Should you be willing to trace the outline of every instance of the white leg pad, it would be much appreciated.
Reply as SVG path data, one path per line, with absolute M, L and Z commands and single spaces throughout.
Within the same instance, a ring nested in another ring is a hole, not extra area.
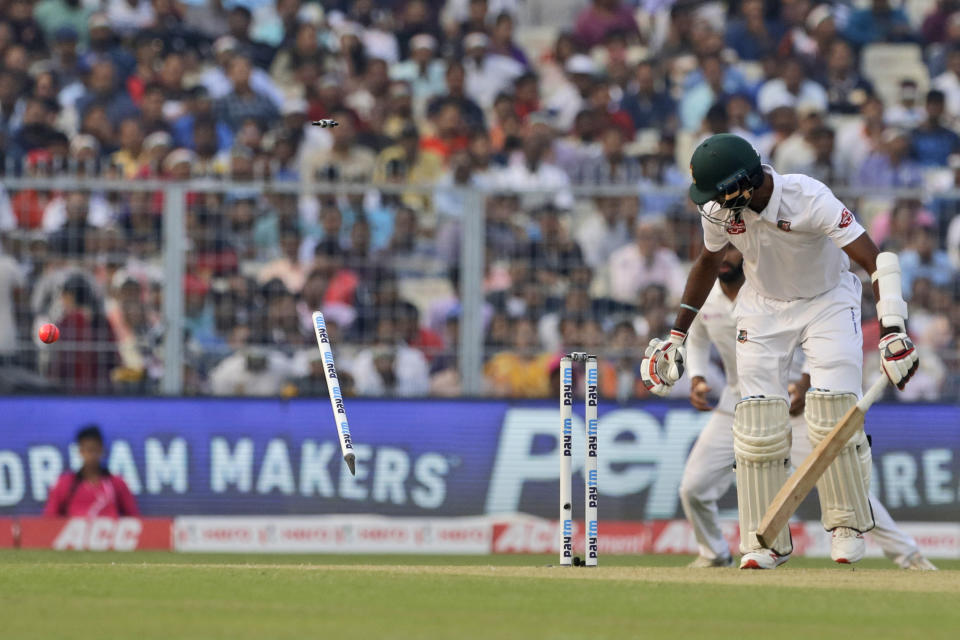
M 849 527 L 862 533 L 874 529 L 875 523 L 869 499 L 869 493 L 872 458 L 870 447 L 864 431 L 860 429 L 850 440 L 817 483 L 823 525 L 828 531 L 840 527 Z M 806 395 L 805 417 L 808 425 L 808 437 L 815 448 L 830 432 L 837 423 L 858 400 L 855 394 L 812 389 Z
M 756 538 L 756 531 L 767 508 L 788 477 L 791 436 L 787 402 L 781 398 L 747 398 L 736 405 L 733 430 L 736 467 L 738 505 L 740 528 L 740 550 L 743 554 L 763 547 Z M 792 553 L 792 543 L 788 527 L 784 527 L 773 543 L 772 550 L 781 555 Z

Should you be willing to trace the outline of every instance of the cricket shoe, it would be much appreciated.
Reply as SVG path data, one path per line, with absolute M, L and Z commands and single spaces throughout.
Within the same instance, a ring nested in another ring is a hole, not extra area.
M 785 563 L 789 558 L 791 554 L 780 555 L 769 549 L 757 549 L 744 554 L 741 558 L 740 565 L 740 570 L 749 569 L 762 569 L 766 570 L 773 569 Z
M 842 564 L 850 564 L 858 562 L 864 557 L 866 545 L 862 534 L 856 530 L 846 527 L 837 527 L 832 531 L 831 552 L 831 557 L 833 561 Z
M 731 556 L 726 556 L 711 558 L 700 556 L 689 564 L 686 567 L 695 569 L 702 568 L 724 568 L 733 566 L 733 560 Z
M 910 570 L 935 571 L 939 569 L 923 556 L 918 550 L 910 554 L 897 557 L 895 562 L 900 568 Z

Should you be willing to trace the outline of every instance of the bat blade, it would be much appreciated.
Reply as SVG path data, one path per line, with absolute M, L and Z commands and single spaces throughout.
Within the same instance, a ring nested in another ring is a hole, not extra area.
M 851 437 L 864 425 L 865 411 L 856 405 L 849 409 L 837 424 L 787 480 L 766 510 L 756 533 L 757 539 L 764 548 L 770 548 L 780 531 L 788 524 L 789 520 L 829 466 L 838 456 Z

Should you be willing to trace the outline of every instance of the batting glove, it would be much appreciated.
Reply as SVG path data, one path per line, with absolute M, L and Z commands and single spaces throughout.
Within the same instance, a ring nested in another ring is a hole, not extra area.
M 895 332 L 882 337 L 879 343 L 882 367 L 884 372 L 892 383 L 900 390 L 904 388 L 907 382 L 917 370 L 919 362 L 917 350 L 907 334 L 903 332 Z
M 684 370 L 685 352 L 684 342 L 687 334 L 674 329 L 667 340 L 662 340 L 655 338 L 651 340 L 645 352 L 645 356 L 641 363 L 641 379 L 647 390 L 654 394 L 662 397 L 668 395 L 672 387 L 682 376 Z

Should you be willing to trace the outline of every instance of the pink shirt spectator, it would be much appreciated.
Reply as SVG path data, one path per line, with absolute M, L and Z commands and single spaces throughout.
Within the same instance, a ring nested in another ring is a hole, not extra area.
M 104 472 L 96 484 L 83 480 L 74 472 L 65 472 L 60 477 L 50 493 L 43 515 L 50 517 L 104 517 L 113 518 L 140 515 L 135 499 L 124 481 L 121 477 Z
M 614 31 L 636 34 L 639 30 L 631 8 L 621 4 L 619 0 L 594 0 L 594 3 L 582 10 L 576 19 L 574 34 L 583 47 L 590 48 L 601 43 L 605 36 Z

